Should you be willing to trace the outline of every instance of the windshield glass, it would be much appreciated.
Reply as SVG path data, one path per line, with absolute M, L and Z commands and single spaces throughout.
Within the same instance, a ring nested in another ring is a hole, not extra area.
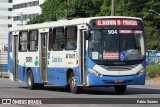
M 143 58 L 144 58 L 145 52 L 143 35 L 143 31 L 141 30 L 92 30 L 91 32 L 91 36 L 89 42 L 89 51 L 90 57 L 94 60 L 122 60 L 120 61 L 127 60 L 139 60 Z

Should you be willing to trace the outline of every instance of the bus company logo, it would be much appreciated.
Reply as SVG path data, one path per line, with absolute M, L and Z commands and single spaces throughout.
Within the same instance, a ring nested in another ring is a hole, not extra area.
M 35 66 L 37 67 L 39 65 L 38 56 L 36 56 L 36 58 L 34 62 Z
M 2 104 L 11 104 L 11 99 L 2 99 Z

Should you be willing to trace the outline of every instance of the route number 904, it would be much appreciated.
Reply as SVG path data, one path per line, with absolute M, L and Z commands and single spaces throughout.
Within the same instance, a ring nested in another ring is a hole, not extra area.
M 108 34 L 117 34 L 117 30 L 108 30 Z

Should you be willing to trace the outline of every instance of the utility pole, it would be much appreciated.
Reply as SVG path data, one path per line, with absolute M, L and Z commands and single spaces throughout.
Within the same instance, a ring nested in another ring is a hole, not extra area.
M 111 11 L 111 16 L 115 16 L 115 0 L 112 0 Z

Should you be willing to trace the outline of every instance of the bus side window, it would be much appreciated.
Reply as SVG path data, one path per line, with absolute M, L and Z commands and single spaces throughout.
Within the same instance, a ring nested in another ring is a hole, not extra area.
M 77 27 L 75 26 L 70 26 L 72 27 L 68 27 L 64 30 L 66 30 L 66 50 L 76 50 L 77 46 Z
M 28 32 L 26 31 L 22 31 L 24 32 L 20 32 L 19 41 L 19 51 L 21 52 L 23 52 L 27 51 L 27 45 L 28 41 L 27 43 L 28 37 Z
M 37 51 L 38 49 L 38 30 L 31 30 L 29 33 L 29 38 L 28 43 L 29 41 L 28 45 L 29 47 L 28 46 L 29 49 L 27 50 L 32 51 Z
M 53 35 L 52 28 L 50 28 L 49 31 L 49 48 L 48 46 L 49 51 L 53 51 L 53 45 L 54 41 L 53 38 L 54 40 Z
M 53 51 L 63 50 L 64 48 L 64 28 L 62 27 L 57 28 L 53 29 L 53 46 L 52 47 Z

